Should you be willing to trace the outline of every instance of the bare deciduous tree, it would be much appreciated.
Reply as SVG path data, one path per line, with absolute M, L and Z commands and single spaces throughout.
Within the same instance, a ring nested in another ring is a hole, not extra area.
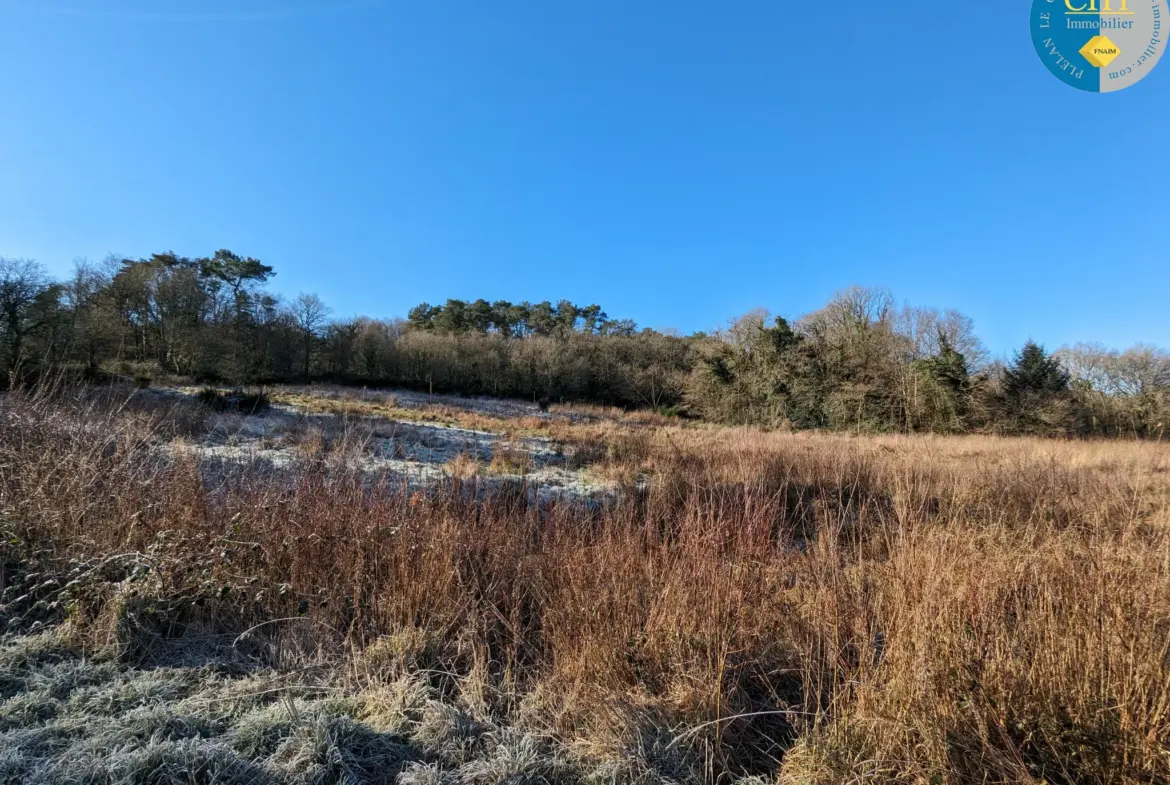
M 303 374 L 306 380 L 311 379 L 312 359 L 315 344 L 328 320 L 330 309 L 316 294 L 300 293 L 288 308 L 300 337 Z
M 48 313 L 47 309 L 41 306 L 50 286 L 48 277 L 42 266 L 30 259 L 12 259 L 0 257 L 0 329 L 3 333 L 3 371 L 10 376 L 24 359 L 26 340 L 31 333 L 43 325 Z

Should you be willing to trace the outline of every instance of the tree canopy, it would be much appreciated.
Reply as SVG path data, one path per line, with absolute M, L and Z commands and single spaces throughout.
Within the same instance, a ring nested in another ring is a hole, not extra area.
M 1170 353 L 1144 344 L 1121 351 L 1084 343 L 1052 353 L 1030 340 L 1004 366 L 991 362 L 969 318 L 953 310 L 898 306 L 885 289 L 851 287 L 838 293 L 824 307 L 793 319 L 754 310 L 719 330 L 682 336 L 639 328 L 633 320 L 613 318 L 597 304 L 580 305 L 566 299 L 529 302 L 447 299 L 442 305 L 418 304 L 403 319 L 337 318 L 318 296 L 305 292 L 286 302 L 267 290 L 274 267 L 222 248 L 205 257 L 188 258 L 169 251 L 138 259 L 108 258 L 99 264 L 81 263 L 67 280 L 55 281 L 33 260 L 0 259 L 0 370 L 9 383 L 22 383 L 49 369 L 68 369 L 95 378 L 122 376 L 144 380 L 163 376 L 240 383 L 318 380 L 417 388 L 426 390 L 657 408 L 719 422 L 858 431 L 1039 433 L 1053 435 L 1128 435 L 1161 437 L 1170 418 Z

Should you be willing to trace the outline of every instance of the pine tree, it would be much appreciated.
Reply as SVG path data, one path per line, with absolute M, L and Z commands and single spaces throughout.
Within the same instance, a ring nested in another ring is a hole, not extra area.
M 1029 340 L 1021 351 L 1017 353 L 1011 366 L 1004 370 L 1005 391 L 1015 398 L 1028 393 L 1053 393 L 1068 390 L 1069 376 L 1056 358 L 1046 353 L 1043 347 Z
M 913 366 L 922 382 L 921 393 L 917 391 L 907 403 L 909 410 L 907 414 L 908 426 L 917 428 L 924 426 L 933 431 L 944 432 L 959 432 L 965 429 L 971 391 L 971 380 L 965 356 L 954 348 L 946 336 L 940 330 L 938 354 L 915 361 Z
M 967 394 L 970 383 L 969 369 L 964 354 L 956 350 L 944 334 L 940 330 L 939 339 L 939 353 L 927 360 L 930 369 L 936 379 L 954 394 Z

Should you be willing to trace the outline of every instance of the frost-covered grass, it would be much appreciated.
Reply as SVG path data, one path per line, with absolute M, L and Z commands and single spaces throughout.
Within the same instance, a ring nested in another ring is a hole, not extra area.
M 154 783 L 158 785 L 290 783 L 459 783 L 485 785 L 506 782 L 570 782 L 590 779 L 590 766 L 571 759 L 541 734 L 501 726 L 490 714 L 474 713 L 457 694 L 444 703 L 422 674 L 402 676 L 389 685 L 358 684 L 351 679 L 353 668 L 337 667 L 306 681 L 261 668 L 243 671 L 211 662 L 199 667 L 137 668 L 85 657 L 63 628 L 13 638 L 0 649 L 0 782 L 45 785 Z

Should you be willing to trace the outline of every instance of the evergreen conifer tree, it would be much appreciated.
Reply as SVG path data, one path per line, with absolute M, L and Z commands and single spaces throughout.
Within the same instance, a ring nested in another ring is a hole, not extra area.
M 1016 398 L 1027 393 L 1054 393 L 1069 389 L 1069 375 L 1062 367 L 1057 359 L 1046 352 L 1043 347 L 1030 340 L 1015 357 L 1012 365 L 1004 370 L 1005 391 Z

